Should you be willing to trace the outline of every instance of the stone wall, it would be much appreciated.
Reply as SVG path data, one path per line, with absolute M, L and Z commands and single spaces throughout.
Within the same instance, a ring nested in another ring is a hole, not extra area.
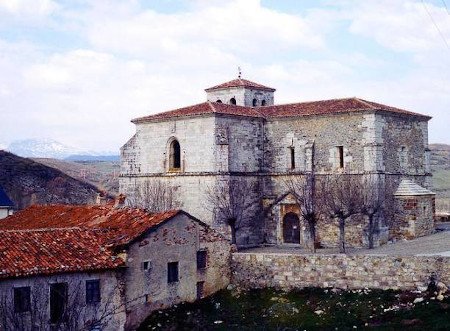
M 431 234 L 435 231 L 434 220 L 434 195 L 425 195 L 423 196 L 398 196 L 396 200 L 396 220 L 392 225 L 391 230 L 393 237 L 400 238 L 410 239 Z
M 232 283 L 239 287 L 248 289 L 270 287 L 286 289 L 312 287 L 360 288 L 399 289 L 414 289 L 420 286 L 426 286 L 429 282 L 431 275 L 435 274 L 439 280 L 450 286 L 450 257 L 444 257 L 432 256 L 428 257 L 408 256 L 398 257 L 392 256 L 360 255 L 345 255 L 341 254 L 331 255 L 309 255 L 265 253 L 233 253 L 231 266 L 232 270 Z
M 81 330 L 87 328 L 87 323 L 96 319 L 101 321 L 103 330 L 123 330 L 126 318 L 124 306 L 125 302 L 122 296 L 123 285 L 120 273 L 111 271 L 98 272 L 70 273 L 45 276 L 35 276 L 0 280 L 0 330 L 13 330 L 19 329 L 28 330 L 35 329 L 44 330 L 51 330 L 49 323 L 50 319 L 50 285 L 54 283 L 67 283 L 67 294 L 68 298 L 67 307 L 68 323 L 59 329 Z M 30 286 L 31 311 L 17 314 L 14 313 L 14 305 L 13 288 Z M 86 284 L 87 280 L 100 280 L 100 303 L 86 303 Z M 15 323 L 6 327 L 4 323 Z
M 129 247 L 126 262 L 127 267 L 125 275 L 126 283 L 126 296 L 129 303 L 127 310 L 127 329 L 133 329 L 137 326 L 153 311 L 157 309 L 167 308 L 181 302 L 191 302 L 197 300 L 197 282 L 203 282 L 203 295 L 208 295 L 227 286 L 229 281 L 230 244 L 221 236 L 185 215 L 181 214 L 144 236 Z M 178 262 L 179 281 L 168 283 L 168 262 Z M 197 254 L 198 250 L 207 250 L 207 266 L 205 270 L 197 270 Z M 147 262 L 147 268 L 144 267 L 144 262 Z

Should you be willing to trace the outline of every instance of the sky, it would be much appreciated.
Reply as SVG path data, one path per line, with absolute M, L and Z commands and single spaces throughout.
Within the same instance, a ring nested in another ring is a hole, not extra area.
M 60 0 L 0 0 L 0 147 L 21 139 L 53 139 L 70 146 L 95 151 L 117 151 L 134 133 L 133 118 L 206 101 L 205 88 L 236 78 L 240 66 L 243 78 L 276 88 L 275 100 L 277 104 L 354 96 L 433 116 L 429 124 L 429 143 L 450 143 L 450 0 L 415 1 L 411 0 L 304 0 L 164 0 L 154 1 Z

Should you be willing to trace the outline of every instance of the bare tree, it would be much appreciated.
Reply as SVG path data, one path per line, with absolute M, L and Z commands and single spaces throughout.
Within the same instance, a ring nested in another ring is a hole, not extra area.
M 385 210 L 387 201 L 385 192 L 382 189 L 383 186 L 378 176 L 374 175 L 364 175 L 361 181 L 361 190 L 360 213 L 368 218 L 367 232 L 369 249 L 374 249 L 374 236 L 379 230 L 379 218 Z
M 312 252 L 316 253 L 316 228 L 318 219 L 318 215 L 316 205 L 316 177 L 314 173 L 309 173 L 303 176 L 295 176 L 286 181 L 285 185 L 287 186 L 288 190 L 294 197 L 299 207 L 301 215 L 306 222 L 307 223 L 309 235 L 311 243 L 310 244 Z
M 260 212 L 260 198 L 258 182 L 251 182 L 241 178 L 229 178 L 231 179 L 218 181 L 214 187 L 206 189 L 206 208 L 215 213 L 218 220 L 225 223 L 230 227 L 232 240 L 232 244 L 236 244 L 236 235 L 238 230 L 257 216 Z
M 54 321 L 50 321 L 48 314 L 48 310 L 50 299 L 48 290 L 51 284 L 55 284 L 47 281 L 38 281 L 34 283 L 30 292 L 30 306 L 28 312 L 15 312 L 14 297 L 4 293 L 0 298 L 0 330 L 47 330 L 50 322 L 53 330 L 64 330 L 71 331 L 101 329 L 107 328 L 110 322 L 117 314 L 125 312 L 125 303 L 118 299 L 123 290 L 119 283 L 106 294 L 101 296 L 101 302 L 87 304 L 84 294 L 85 288 L 83 281 L 74 280 L 66 283 L 67 289 L 58 294 L 65 299 L 65 304 L 61 309 L 61 317 Z
M 140 184 L 135 185 L 134 190 L 126 199 L 126 203 L 130 206 L 143 208 L 152 213 L 161 212 L 174 209 L 178 209 L 182 207 L 182 204 L 176 198 L 176 188 L 159 179 L 154 179 L 156 180 L 147 181 L 139 185 Z
M 345 237 L 346 223 L 350 217 L 359 213 L 360 212 L 361 198 L 361 182 L 360 175 L 341 174 L 325 175 L 320 181 L 319 199 L 321 203 L 322 212 L 338 222 L 339 234 L 339 249 L 340 253 L 346 253 L 346 241 Z

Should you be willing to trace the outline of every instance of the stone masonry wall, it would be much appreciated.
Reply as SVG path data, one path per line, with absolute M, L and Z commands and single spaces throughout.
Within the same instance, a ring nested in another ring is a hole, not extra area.
M 413 238 L 432 234 L 434 231 L 434 196 L 426 195 L 424 196 L 413 196 L 405 197 L 401 196 L 397 197 L 395 209 L 396 211 L 396 220 L 393 224 L 391 230 L 392 235 L 398 238 L 412 239 Z
M 450 286 L 450 257 L 444 257 L 432 256 L 428 257 L 406 256 L 402 257 L 366 255 L 346 255 L 342 254 L 330 255 L 307 255 L 264 253 L 232 253 L 232 283 L 239 287 L 248 289 L 255 288 L 272 287 L 286 289 L 311 287 L 361 288 L 400 289 L 414 289 L 420 286 L 426 286 L 429 282 L 431 274 L 436 274 L 438 280 Z
M 127 287 L 126 291 L 127 301 L 129 302 L 126 329 L 133 329 L 137 326 L 154 310 L 168 307 L 181 302 L 191 302 L 197 300 L 197 282 L 203 282 L 204 289 L 203 295 L 209 295 L 227 286 L 229 282 L 229 267 L 230 245 L 224 238 L 185 215 L 181 214 L 146 235 L 129 247 L 127 256 L 126 283 Z M 178 262 L 178 274 L 179 278 L 177 282 L 168 283 L 168 262 Z M 197 254 L 199 250 L 207 250 L 207 266 L 205 270 L 197 270 Z M 143 263 L 148 261 L 148 269 L 144 270 Z

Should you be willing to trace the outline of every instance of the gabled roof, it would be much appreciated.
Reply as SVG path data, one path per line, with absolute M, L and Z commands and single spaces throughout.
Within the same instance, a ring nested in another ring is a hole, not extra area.
M 149 229 L 153 228 L 183 212 L 179 210 L 174 210 L 152 214 L 142 209 L 123 207 L 125 208 L 116 208 L 112 205 L 81 205 L 77 206 L 71 205 L 33 205 L 12 215 L 0 223 L 0 230 L 21 230 L 52 229 L 71 228 L 75 227 L 85 229 L 96 229 L 109 230 L 103 234 L 107 239 L 108 243 L 114 245 L 123 245 L 129 243 Z
M 233 105 L 223 104 L 225 103 L 209 102 L 210 101 L 202 103 L 177 109 L 156 114 L 134 119 L 132 121 L 133 123 L 137 123 L 149 121 L 183 117 L 192 116 L 202 115 L 207 114 L 224 114 L 237 116 L 256 117 L 264 117 L 256 108 Z
M 203 223 L 183 211 L 175 210 L 152 214 L 141 209 L 127 208 L 116 208 L 112 205 L 92 206 L 48 205 L 34 205 L 11 216 L 0 222 L 0 278 L 45 274 L 112 269 L 124 265 L 124 261 L 116 256 L 117 248 L 122 248 L 134 242 L 147 232 L 154 229 L 180 214 L 184 214 L 203 225 Z
M 208 114 L 223 114 L 235 116 L 243 116 L 269 119 L 273 118 L 296 117 L 320 115 L 328 115 L 344 113 L 371 112 L 375 112 L 379 111 L 407 116 L 415 116 L 428 121 L 431 117 L 397 108 L 357 98 L 345 98 L 343 99 L 336 99 L 296 103 L 270 106 L 254 107 L 247 107 L 214 102 L 208 102 L 164 112 L 135 119 L 132 120 L 133 123 L 140 123 L 148 121 L 156 121 L 160 120 L 178 118 Z
M 14 204 L 10 199 L 6 193 L 0 185 L 0 207 L 14 207 Z
M 268 87 L 245 79 L 239 78 L 205 89 L 206 93 L 207 92 L 215 90 L 223 89 L 235 87 L 241 87 L 250 88 L 269 91 L 274 92 L 275 90 L 274 88 Z
M 382 111 L 405 115 L 417 116 L 430 119 L 431 117 L 397 108 L 353 97 L 353 98 L 334 99 L 287 104 L 262 107 L 258 108 L 267 118 L 276 117 L 292 117 L 301 116 L 322 115 L 357 112 L 365 112 Z
M 124 261 L 114 255 L 111 249 L 104 247 L 103 243 L 105 239 L 102 232 L 90 229 L 69 228 L 71 229 L 50 229 L 7 231 L 0 231 L 0 278 L 5 278 L 43 274 L 49 274 L 69 272 L 78 272 L 95 271 L 111 269 L 124 265 Z
M 411 180 L 407 179 L 403 179 L 400 183 L 395 193 L 393 194 L 396 196 L 412 196 L 431 195 L 436 195 L 433 192 L 419 185 Z

